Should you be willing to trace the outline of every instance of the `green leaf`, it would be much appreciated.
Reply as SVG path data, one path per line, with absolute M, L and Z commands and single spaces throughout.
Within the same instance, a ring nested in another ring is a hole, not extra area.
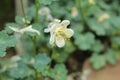
M 19 24 L 24 24 L 25 23 L 25 19 L 24 18 L 20 16 L 16 16 L 15 18 L 15 22 Z
M 28 7 L 27 16 L 31 19 L 33 19 L 35 17 L 36 9 L 35 5 L 30 5 L 32 6 Z M 30 19 L 30 21 L 31 21 L 31 20 Z
M 12 32 L 15 32 L 8 27 L 13 27 L 17 28 L 21 27 L 16 23 L 6 23 L 5 31 L 9 34 L 14 33 Z
M 5 74 L 0 74 L 0 79 L 3 80 L 14 80 L 16 79 L 9 77 L 7 74 L 3 73 Z
M 95 5 L 93 6 L 94 5 L 90 6 L 89 7 L 87 11 L 87 16 L 90 16 L 96 13 L 96 11 L 99 11 L 100 9 L 101 8 Z
M 113 27 L 117 27 L 115 28 L 120 29 L 120 16 L 112 16 L 112 19 L 111 17 L 110 21 L 112 24 L 113 25 L 115 26 Z
M 93 45 L 92 44 L 91 50 L 98 53 L 102 51 L 104 48 L 103 44 L 98 40 L 96 40 Z
M 6 52 L 5 53 L 6 49 L 6 48 L 10 47 L 14 47 L 18 41 L 14 36 L 10 36 L 6 33 L 2 31 L 1 33 L 0 31 L 0 55 L 1 57 L 5 56 Z
M 34 74 L 34 71 L 31 69 L 25 64 L 20 62 L 21 63 L 18 63 L 16 67 L 14 67 L 9 70 L 10 74 L 10 76 L 14 77 L 15 78 L 19 78 L 23 79 L 23 78 L 31 75 Z
M 25 80 L 34 80 L 34 78 L 33 77 L 29 77 Z
M 81 24 L 83 23 L 72 23 L 71 26 L 71 28 L 75 31 L 77 32 L 73 35 L 77 35 L 75 34 L 82 32 L 84 29 L 83 25 Z M 72 27 L 73 26 L 75 27 Z
M 67 41 L 65 47 L 64 48 L 64 52 L 69 54 L 73 52 L 75 49 L 75 48 L 72 43 L 71 41 Z
M 67 41 L 67 42 L 64 48 L 60 49 L 54 49 L 52 55 L 52 60 L 53 58 L 56 62 L 60 62 L 61 63 L 66 61 L 68 57 L 75 49 L 75 48 L 72 43 L 71 41 Z
M 112 38 L 111 36 L 111 41 L 113 49 L 114 48 L 119 48 L 120 44 L 120 36 L 113 36 Z
M 98 5 L 103 9 L 107 10 L 111 9 L 111 5 L 110 7 L 109 5 L 105 3 L 105 1 L 100 0 L 96 2 L 98 3 Z
M 55 0 L 38 0 L 40 4 L 47 5 L 49 5 L 53 2 L 51 1 L 57 1 Z
M 51 69 L 50 76 L 52 78 L 55 80 L 67 80 L 67 70 L 64 64 L 56 64 L 54 68 L 55 69 Z
M 27 64 L 31 62 L 32 61 L 32 57 L 28 54 L 25 53 L 20 56 L 22 62 L 26 63 Z
M 96 53 L 93 53 L 92 57 L 90 59 L 91 65 L 92 63 L 93 68 L 97 70 L 103 68 L 106 64 L 106 60 L 104 55 L 100 55 Z
M 35 61 L 33 64 L 34 68 L 39 72 L 43 72 L 48 66 L 49 62 L 50 64 L 51 59 L 45 54 L 38 54 L 37 56 L 36 54 Z
M 54 50 L 52 54 L 52 58 L 57 62 L 62 63 L 60 62 L 65 62 L 70 53 L 67 53 L 63 51 L 55 50 Z
M 14 62 L 10 59 L 3 59 L 5 60 L 1 60 L 0 63 L 1 68 L 0 69 L 0 73 L 2 73 L 8 70 L 10 66 L 12 66 L 16 63 Z
M 88 19 L 87 22 L 91 30 L 92 30 L 98 35 L 105 35 L 106 33 L 105 27 L 106 26 L 102 25 L 102 23 L 98 23 L 97 20 L 93 19 Z
M 113 65 L 116 63 L 116 55 L 114 51 L 110 49 L 106 52 L 105 57 L 106 55 L 106 59 L 108 62 L 109 63 Z
M 76 36 L 75 37 L 75 43 L 79 48 L 79 49 L 83 50 L 87 50 L 90 49 L 94 42 L 95 41 L 94 36 L 92 33 L 89 32 L 85 34 L 79 34 Z

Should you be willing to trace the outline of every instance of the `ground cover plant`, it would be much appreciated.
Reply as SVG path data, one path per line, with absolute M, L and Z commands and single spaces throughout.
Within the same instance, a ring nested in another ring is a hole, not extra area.
M 15 16 L 15 22 L 6 22 L 5 28 L 4 29 L 0 31 L 0 57 L 4 57 L 7 54 L 6 51 L 8 48 L 18 46 L 16 45 L 20 44 L 19 49 L 23 48 L 22 49 L 22 53 L 14 55 L 13 57 L 2 60 L 0 60 L 0 80 L 46 80 L 44 79 L 53 80 L 67 80 L 67 76 L 71 71 L 71 70 L 67 68 L 69 67 L 66 63 L 71 55 L 82 54 L 83 54 L 90 57 L 90 62 L 93 68 L 97 70 L 104 68 L 104 66 L 108 63 L 113 65 L 116 64 L 116 60 L 119 59 L 120 55 L 120 31 L 119 33 L 120 27 L 120 1 L 118 0 L 31 0 L 30 3 L 29 7 L 27 11 L 24 10 L 23 1 L 24 0 L 19 0 L 21 3 L 21 7 L 23 14 L 23 16 Z M 79 64 L 79 59 L 77 59 Z

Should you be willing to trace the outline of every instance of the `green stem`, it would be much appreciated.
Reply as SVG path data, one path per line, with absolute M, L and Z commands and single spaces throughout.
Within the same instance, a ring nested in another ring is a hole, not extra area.
M 35 80 L 38 80 L 38 74 L 36 70 L 35 71 Z
M 36 13 L 35 22 L 38 23 L 38 18 L 39 20 L 38 16 L 39 4 L 38 0 L 35 1 L 36 9 Z
M 36 49 L 37 49 L 36 41 L 36 37 L 35 36 L 33 40 L 34 50 L 34 55 L 38 54 L 37 53 Z
M 76 0 L 76 4 L 78 8 L 80 11 L 80 13 L 82 17 L 82 22 L 84 26 L 86 19 L 86 17 L 81 4 L 81 0 Z
M 27 25 L 27 19 L 25 13 L 23 4 L 23 0 L 20 0 L 22 10 L 23 16 L 25 18 L 25 22 Z
M 34 51 L 32 55 L 33 56 L 35 56 L 37 53 L 36 48 L 37 50 L 36 40 L 36 36 L 32 37 L 34 36 L 29 36 L 29 37 L 32 41 L 33 43 Z
M 34 80 L 44 80 L 44 76 L 42 76 L 42 74 L 37 72 L 35 69 L 35 73 Z

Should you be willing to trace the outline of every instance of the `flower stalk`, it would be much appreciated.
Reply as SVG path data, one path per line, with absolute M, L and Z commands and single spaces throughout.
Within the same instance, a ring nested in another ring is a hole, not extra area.
M 37 24 L 39 19 L 38 16 L 39 4 L 38 0 L 35 0 L 36 12 L 35 21 Z
M 23 16 L 25 20 L 26 25 L 27 24 L 27 20 L 24 9 L 23 0 L 20 0 L 22 12 Z
M 84 26 L 86 19 L 86 17 L 81 4 L 81 0 L 76 0 L 76 4 L 78 8 L 82 18 L 82 22 Z

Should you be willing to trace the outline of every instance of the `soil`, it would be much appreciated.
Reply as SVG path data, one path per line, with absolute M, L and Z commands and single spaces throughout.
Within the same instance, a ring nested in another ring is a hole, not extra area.
M 97 71 L 93 69 L 89 61 L 89 59 L 87 59 L 84 64 L 83 69 L 83 71 L 88 70 L 91 72 L 89 74 L 86 78 L 86 80 L 120 80 L 120 59 L 118 60 L 117 61 L 116 65 L 113 65 L 107 64 L 104 68 Z

